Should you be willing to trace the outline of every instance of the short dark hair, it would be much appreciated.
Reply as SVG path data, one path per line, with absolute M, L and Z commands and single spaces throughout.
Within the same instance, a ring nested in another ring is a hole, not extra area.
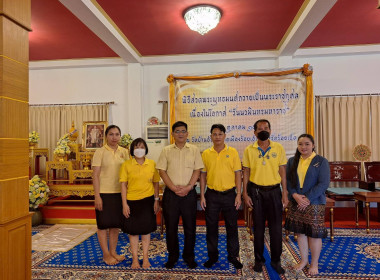
M 188 127 L 186 123 L 182 121 L 179 121 L 175 122 L 172 126 L 172 132 L 174 132 L 174 130 L 178 127 L 184 126 L 186 129 L 187 132 Z
M 105 135 L 107 136 L 110 130 L 114 128 L 118 129 L 118 130 L 121 135 L 121 131 L 119 127 L 115 125 L 110 125 L 106 128 Z
M 269 121 L 265 119 L 261 119 L 257 120 L 254 124 L 254 131 L 258 130 L 257 129 L 257 127 L 258 123 L 263 122 L 264 122 L 268 123 L 269 129 L 271 129 L 271 125 Z
M 143 144 L 145 147 L 146 153 L 145 153 L 147 156 L 148 152 L 148 147 L 146 141 L 142 138 L 137 138 L 135 139 L 134 139 L 130 146 L 130 155 L 133 156 L 134 156 L 134 152 L 135 148 L 139 143 L 143 143 Z
M 221 130 L 224 134 L 226 131 L 226 130 L 223 124 L 213 124 L 211 128 L 210 132 L 212 135 L 212 131 L 215 129 L 217 129 Z

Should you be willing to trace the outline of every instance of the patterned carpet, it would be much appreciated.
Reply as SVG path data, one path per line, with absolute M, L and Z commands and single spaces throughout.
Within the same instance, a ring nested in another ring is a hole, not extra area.
M 108 266 L 103 262 L 100 248 L 98 244 L 96 233 L 83 242 L 67 252 L 48 252 L 32 251 L 32 280 L 53 279 L 117 279 L 180 280 L 185 279 L 204 280 L 209 279 L 213 280 L 262 279 L 313 279 L 380 279 L 380 230 L 371 230 L 371 234 L 366 234 L 364 230 L 336 229 L 334 242 L 330 242 L 329 238 L 324 239 L 319 268 L 321 273 L 317 276 L 312 278 L 307 275 L 306 270 L 296 274 L 292 268 L 299 259 L 298 248 L 292 235 L 289 242 L 284 242 L 282 260 L 283 265 L 286 270 L 286 274 L 280 277 L 270 266 L 270 255 L 268 251 L 269 245 L 266 240 L 265 257 L 267 261 L 263 273 L 254 273 L 253 245 L 245 228 L 239 228 L 240 251 L 241 260 L 244 266 L 242 270 L 237 270 L 227 261 L 226 242 L 226 236 L 224 227 L 220 227 L 219 245 L 220 255 L 218 263 L 211 269 L 206 269 L 202 265 L 207 259 L 207 252 L 204 226 L 197 226 L 196 260 L 199 265 L 197 269 L 193 270 L 187 268 L 182 259 L 179 260 L 175 269 L 165 269 L 163 265 L 167 258 L 166 246 L 164 240 L 159 240 L 159 233 L 153 233 L 150 252 L 152 268 L 145 270 L 134 270 L 130 269 L 132 261 L 129 249 L 128 237 L 124 234 L 120 234 L 118 248 L 118 252 L 126 255 L 126 260 L 115 266 Z M 49 227 L 41 226 L 32 230 L 34 234 Z M 183 237 L 182 230 L 180 230 L 180 242 L 183 243 Z
M 83 242 L 67 252 L 41 252 L 33 251 L 32 256 L 32 279 L 139 279 L 227 279 L 231 280 L 240 279 L 254 279 L 255 275 L 252 269 L 253 265 L 251 257 L 253 254 L 253 246 L 245 228 L 239 228 L 239 235 L 241 250 L 240 254 L 244 267 L 242 270 L 237 270 L 227 261 L 226 235 L 224 227 L 220 227 L 219 245 L 220 256 L 219 261 L 210 269 L 204 268 L 202 264 L 208 259 L 207 253 L 205 227 L 203 226 L 197 226 L 197 239 L 195 251 L 196 255 L 196 260 L 199 265 L 197 269 L 188 269 L 182 259 L 180 258 L 175 268 L 169 270 L 163 267 L 167 257 L 166 245 L 164 240 L 160 240 L 158 232 L 153 234 L 150 249 L 150 260 L 152 268 L 145 270 L 134 270 L 130 269 L 132 261 L 129 249 L 128 236 L 120 233 L 117 251 L 122 254 L 126 255 L 126 260 L 115 266 L 107 266 L 102 260 L 102 255 L 98 243 L 96 233 Z M 183 248 L 183 235 L 181 227 L 180 229 L 180 248 L 181 252 Z M 34 233 L 45 228 L 41 227 L 35 229 Z M 264 279 L 270 279 L 267 274 Z
M 319 275 L 311 277 L 307 273 L 307 268 L 298 274 L 291 268 L 292 264 L 299 261 L 299 255 L 298 246 L 294 240 L 294 236 L 290 236 L 290 242 L 284 242 L 283 262 L 287 272 L 284 279 L 307 279 L 311 280 L 322 279 L 362 279 L 371 280 L 380 279 L 380 230 L 375 230 L 371 229 L 371 233 L 367 234 L 365 229 L 335 229 L 335 233 L 334 242 L 331 242 L 329 238 L 323 240 L 322 250 L 319 261 Z

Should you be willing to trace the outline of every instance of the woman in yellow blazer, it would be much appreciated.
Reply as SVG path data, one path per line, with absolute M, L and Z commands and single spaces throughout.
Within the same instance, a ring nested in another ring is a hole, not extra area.
M 148 152 L 148 148 L 146 142 L 141 138 L 137 138 L 131 143 L 130 154 L 132 158 L 124 162 L 120 170 L 121 194 L 122 198 L 123 212 L 122 230 L 129 235 L 130 244 L 132 253 L 132 269 L 136 269 L 141 268 L 138 259 L 138 247 L 139 235 L 141 235 L 143 251 L 143 262 L 142 267 L 145 269 L 150 267 L 148 252 L 150 241 L 150 233 L 155 231 L 157 227 L 156 220 L 156 214 L 159 208 L 159 181 L 160 177 L 156 169 L 154 161 L 145 157 Z

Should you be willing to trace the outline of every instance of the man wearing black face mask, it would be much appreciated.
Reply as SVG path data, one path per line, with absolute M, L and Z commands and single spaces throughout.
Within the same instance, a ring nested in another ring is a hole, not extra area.
M 286 166 L 287 160 L 283 146 L 279 143 L 269 140 L 271 129 L 269 121 L 264 119 L 259 119 L 254 125 L 255 136 L 259 139 L 255 143 L 246 147 L 243 157 L 244 176 L 243 179 L 243 196 L 246 204 L 253 208 L 254 222 L 254 250 L 255 260 L 254 271 L 261 272 L 265 261 L 263 254 L 264 250 L 264 241 L 265 223 L 268 219 L 268 223 L 270 238 L 271 260 L 271 265 L 278 274 L 284 274 L 284 270 L 281 266 L 280 258 L 282 251 L 282 209 L 288 205 L 288 194 L 286 186 Z M 280 186 L 280 182 L 282 186 L 282 192 Z

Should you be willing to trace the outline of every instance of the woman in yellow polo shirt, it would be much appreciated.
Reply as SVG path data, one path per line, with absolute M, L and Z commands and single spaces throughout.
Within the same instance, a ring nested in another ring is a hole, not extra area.
M 285 223 L 285 229 L 297 233 L 299 249 L 301 257 L 301 262 L 294 267 L 296 271 L 302 270 L 308 263 L 308 252 L 310 247 L 311 255 L 311 265 L 307 272 L 311 275 L 318 275 L 318 261 L 322 246 L 322 239 L 328 235 L 325 226 L 325 210 L 326 198 L 325 194 L 330 182 L 330 173 L 328 160 L 314 152 L 314 140 L 312 136 L 308 134 L 301 134 L 298 139 L 296 152 L 294 157 L 290 158 L 287 164 L 287 187 L 289 194 L 289 200 L 288 211 Z
M 148 152 L 148 148 L 146 142 L 141 138 L 137 138 L 131 144 L 130 153 L 132 158 L 122 164 L 120 171 L 121 192 L 124 218 L 122 224 L 122 230 L 129 235 L 132 257 L 132 269 L 136 269 L 141 268 L 138 259 L 138 249 L 139 235 L 141 235 L 143 251 L 143 262 L 142 267 L 145 269 L 150 267 L 148 252 L 150 241 L 150 233 L 155 231 L 157 227 L 156 220 L 156 214 L 159 208 L 159 181 L 160 177 L 156 169 L 154 161 L 144 157 Z
M 128 154 L 127 150 L 117 145 L 121 136 L 120 128 L 115 125 L 109 125 L 105 132 L 107 144 L 96 150 L 92 160 L 93 176 L 93 182 L 95 201 L 96 218 L 98 230 L 97 232 L 99 243 L 103 253 L 103 259 L 106 264 L 110 265 L 114 265 L 124 260 L 125 257 L 116 253 L 119 232 L 121 227 L 122 213 L 122 202 L 120 197 L 121 189 L 118 178 L 120 168 L 123 162 L 128 158 Z M 109 230 L 109 243 L 107 239 L 107 230 Z

